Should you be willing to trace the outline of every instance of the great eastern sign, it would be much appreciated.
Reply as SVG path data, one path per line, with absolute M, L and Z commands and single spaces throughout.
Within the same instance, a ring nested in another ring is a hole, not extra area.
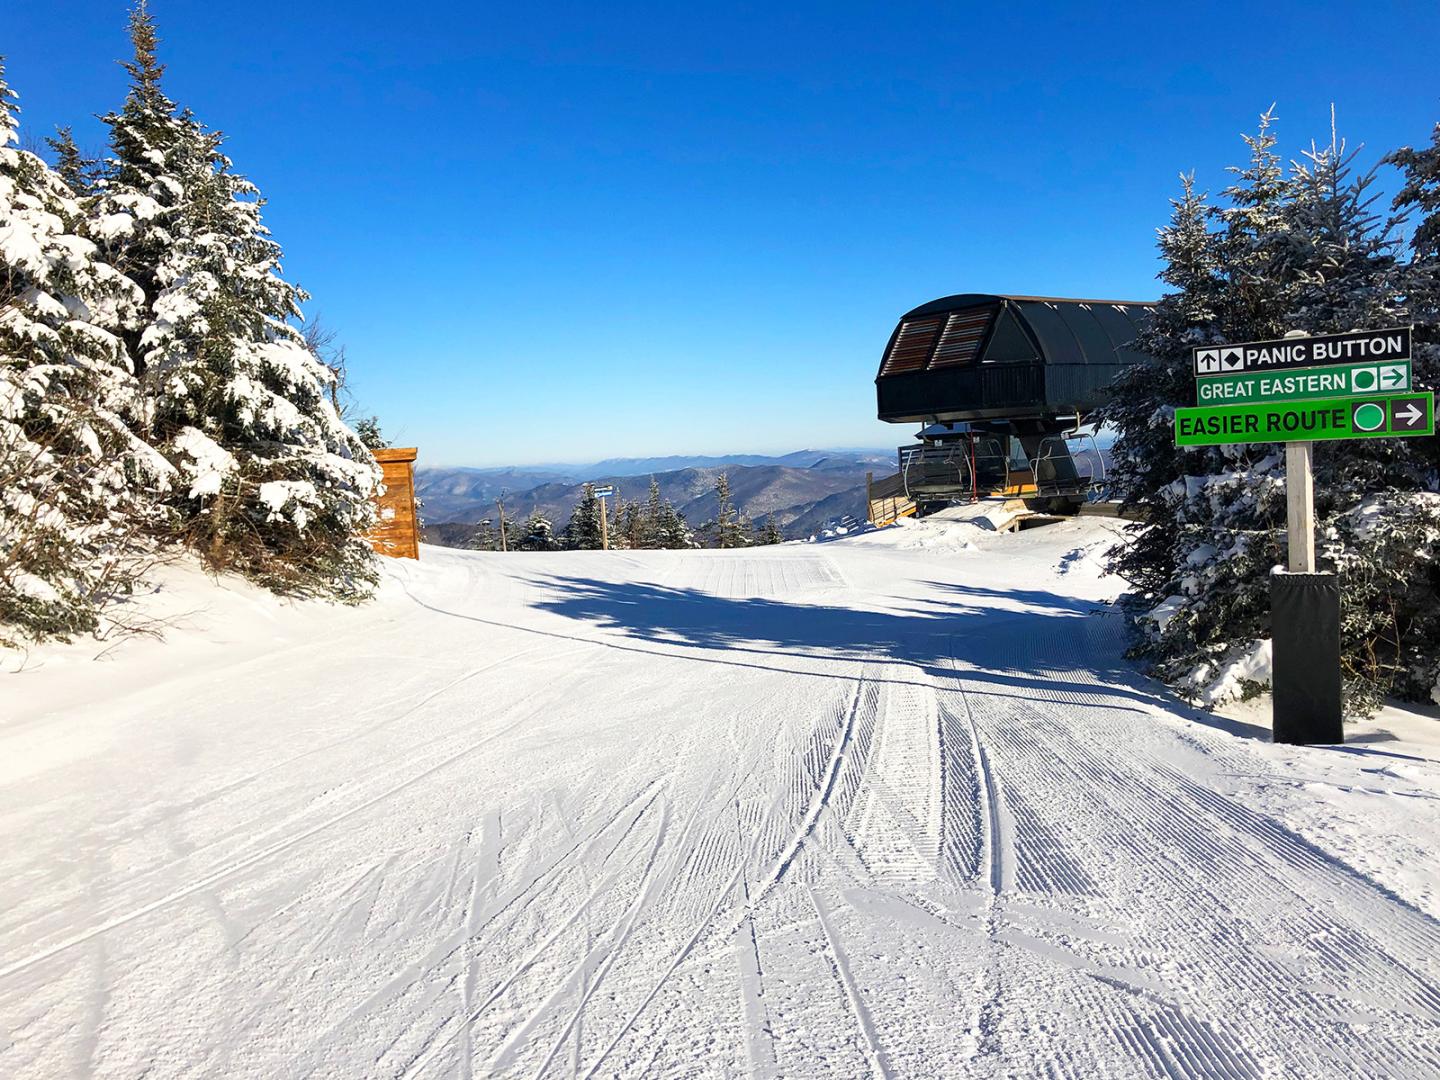
M 1177 446 L 1206 446 L 1247 443 L 1321 441 L 1360 438 L 1434 435 L 1434 396 L 1429 392 L 1380 396 L 1339 398 L 1176 409 L 1175 417 Z
M 1409 359 L 1411 355 L 1411 330 L 1407 327 L 1380 331 L 1362 331 L 1310 337 L 1198 347 L 1193 350 L 1194 374 L 1200 377 L 1285 368 L 1363 363 L 1378 364 Z
M 1254 372 L 1196 378 L 1196 397 L 1198 405 L 1245 404 L 1283 400 L 1302 400 L 1379 393 L 1401 393 L 1411 390 L 1411 366 L 1409 360 L 1382 364 L 1353 364 L 1334 367 L 1291 369 L 1274 372 Z

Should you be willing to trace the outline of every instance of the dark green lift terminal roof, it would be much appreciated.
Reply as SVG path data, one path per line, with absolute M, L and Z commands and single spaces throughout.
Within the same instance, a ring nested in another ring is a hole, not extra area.
M 879 419 L 891 422 L 964 421 L 1003 419 L 1038 419 L 1090 412 L 1104 402 L 1106 388 L 1120 371 L 1144 358 L 1133 346 L 1138 331 L 1153 309 L 1153 301 L 1118 301 L 960 293 L 921 305 L 903 316 L 887 344 L 876 380 Z

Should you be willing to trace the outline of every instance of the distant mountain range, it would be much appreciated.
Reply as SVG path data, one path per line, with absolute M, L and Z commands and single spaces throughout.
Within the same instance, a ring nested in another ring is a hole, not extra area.
M 896 466 L 893 452 L 862 450 L 804 450 L 779 456 L 753 455 L 611 459 L 587 466 L 548 466 L 496 468 L 419 468 L 416 475 L 417 494 L 422 500 L 428 540 L 441 543 L 462 543 L 471 530 L 459 527 L 497 518 L 495 499 L 505 492 L 507 518 L 522 519 L 538 508 L 559 529 L 564 527 L 586 481 L 614 486 L 618 499 L 644 501 L 653 475 L 662 492 L 695 528 L 715 516 L 714 484 L 720 472 L 728 472 L 734 498 L 741 511 L 759 524 L 772 517 L 788 537 L 808 536 L 833 517 L 865 515 L 865 473 L 888 475 Z

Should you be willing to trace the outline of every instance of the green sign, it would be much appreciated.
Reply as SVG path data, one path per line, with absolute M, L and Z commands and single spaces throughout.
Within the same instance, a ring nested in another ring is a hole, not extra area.
M 1348 396 L 1404 393 L 1411 389 L 1411 368 L 1409 360 L 1381 364 L 1357 364 L 1329 367 L 1294 368 L 1280 371 L 1252 371 L 1238 374 L 1203 376 L 1196 379 L 1196 405 L 1236 405 L 1262 402 L 1310 400 Z
M 1434 393 L 1427 392 L 1368 397 L 1178 408 L 1175 415 L 1176 446 L 1205 446 L 1230 444 L 1302 442 L 1360 438 L 1434 435 Z

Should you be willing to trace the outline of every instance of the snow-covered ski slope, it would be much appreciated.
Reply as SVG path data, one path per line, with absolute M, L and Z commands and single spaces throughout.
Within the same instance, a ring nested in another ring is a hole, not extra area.
M 392 563 L 381 600 L 360 610 L 284 605 L 238 584 L 217 589 L 184 569 L 170 572 L 169 641 L 134 640 L 97 665 L 76 648 L 42 651 L 23 672 L 0 678 L 0 1071 L 4 1077 L 612 1077 L 1418 1077 L 1440 1075 L 1440 926 L 1437 899 L 1437 746 L 1371 724 L 1347 748 L 1275 749 L 1243 720 L 1201 719 L 1131 671 L 1096 557 L 1114 525 L 1082 521 L 1006 536 L 926 523 L 823 543 L 744 551 L 492 555 L 425 549 L 420 564 Z

